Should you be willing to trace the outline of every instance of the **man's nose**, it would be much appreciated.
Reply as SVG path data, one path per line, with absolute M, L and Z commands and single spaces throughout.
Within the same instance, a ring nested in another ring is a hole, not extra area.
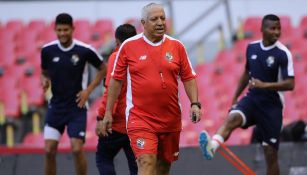
M 61 35 L 64 35 L 65 33 L 65 31 L 59 31 L 60 36 Z
M 158 19 L 157 22 L 158 25 L 162 25 L 163 24 L 163 20 L 162 19 Z
M 274 32 L 274 34 L 279 35 L 281 34 L 281 29 L 275 29 Z

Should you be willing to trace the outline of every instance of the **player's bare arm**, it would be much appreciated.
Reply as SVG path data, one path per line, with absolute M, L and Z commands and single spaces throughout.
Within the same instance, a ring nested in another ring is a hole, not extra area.
M 241 76 L 238 83 L 234 96 L 232 101 L 232 105 L 235 105 L 237 102 L 237 100 L 240 95 L 246 87 L 248 85 L 249 79 L 249 75 L 247 70 L 245 70 Z
M 114 80 L 116 79 L 111 78 L 109 83 L 108 90 L 108 94 L 106 108 L 105 115 L 102 121 L 101 122 L 101 135 L 105 137 L 108 136 L 108 133 L 112 133 L 112 124 L 113 120 L 112 115 L 113 108 L 116 101 L 117 100 L 120 93 L 123 82 L 124 81 L 118 80 Z
M 201 117 L 201 108 L 200 104 L 196 104 L 198 103 L 198 93 L 197 84 L 195 79 L 191 79 L 193 80 L 190 80 L 183 82 L 186 93 L 189 98 L 192 105 L 191 106 L 190 113 L 190 117 L 192 121 L 192 122 L 196 123 L 200 121 Z
M 46 70 L 42 70 L 41 79 L 41 84 L 43 88 L 43 91 L 46 92 L 50 85 L 50 80 L 48 75 L 48 71 Z
M 77 95 L 77 97 L 76 102 L 78 103 L 78 107 L 82 108 L 85 107 L 85 104 L 90 94 L 94 89 L 95 87 L 99 85 L 99 84 L 106 75 L 106 68 L 105 64 L 102 63 L 95 77 L 95 78 L 89 85 L 85 90 L 80 91 Z
M 249 83 L 249 87 L 252 88 L 259 88 L 271 90 L 280 91 L 284 91 L 293 90 L 295 86 L 295 82 L 294 78 L 286 78 L 286 79 L 279 82 L 264 82 L 258 79 L 252 78 L 250 82 Z

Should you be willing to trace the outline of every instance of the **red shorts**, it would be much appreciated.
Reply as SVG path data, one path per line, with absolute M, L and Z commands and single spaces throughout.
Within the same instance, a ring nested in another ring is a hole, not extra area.
M 146 128 L 147 129 L 141 128 L 137 128 L 128 130 L 128 135 L 130 139 L 130 143 L 135 155 L 137 158 L 142 155 L 145 154 L 157 154 L 158 159 L 163 160 L 170 163 L 171 162 L 178 160 L 179 150 L 179 144 L 180 132 L 178 132 L 158 133 Z

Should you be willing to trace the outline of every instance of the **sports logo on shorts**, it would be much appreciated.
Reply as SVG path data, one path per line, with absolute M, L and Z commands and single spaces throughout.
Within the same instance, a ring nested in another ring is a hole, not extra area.
M 170 52 L 166 52 L 166 53 L 165 57 L 168 62 L 172 62 L 173 58 L 172 54 Z
M 175 152 L 173 155 L 174 157 L 178 157 L 179 156 L 179 152 Z
M 252 54 L 251 59 L 256 60 L 257 59 L 257 55 L 253 55 Z
M 266 61 L 268 67 L 272 67 L 273 63 L 274 65 L 275 60 L 276 59 L 272 56 L 269 56 Z
M 136 144 L 139 149 L 144 149 L 145 141 L 144 139 L 140 138 L 139 137 L 136 141 Z
M 78 61 L 80 60 L 78 55 L 77 54 L 73 54 L 75 55 L 72 55 L 71 60 L 73 64 L 73 65 L 77 65 Z
M 277 142 L 277 139 L 276 138 L 272 138 L 271 137 L 270 142 L 275 143 Z
M 80 131 L 79 133 L 79 137 L 80 136 L 84 137 L 85 136 L 85 132 L 84 131 Z

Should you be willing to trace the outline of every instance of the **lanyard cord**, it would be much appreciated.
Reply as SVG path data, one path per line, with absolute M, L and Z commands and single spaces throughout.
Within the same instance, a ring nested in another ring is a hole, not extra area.
M 156 69 L 157 69 L 159 74 L 160 74 L 161 81 L 161 85 L 163 89 L 166 89 L 166 83 L 164 79 L 162 67 L 163 53 L 163 42 L 164 44 L 163 38 L 160 46 L 156 46 L 161 48 L 159 49 L 160 51 L 158 56 L 159 62 L 158 64 L 154 59 L 154 57 L 151 58 L 153 59 L 149 58 L 153 64 Z M 149 49 L 148 44 L 147 46 L 148 51 Z M 150 51 L 149 54 L 151 53 Z M 149 43 L 145 43 L 147 44 Z

